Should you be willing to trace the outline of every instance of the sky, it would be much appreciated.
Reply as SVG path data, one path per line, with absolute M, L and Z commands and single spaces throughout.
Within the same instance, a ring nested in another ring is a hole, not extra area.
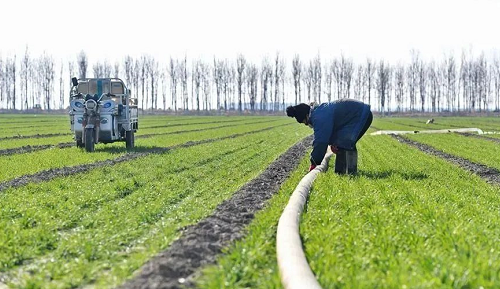
M 289 61 L 296 53 L 305 59 L 320 55 L 323 59 L 344 55 L 360 62 L 368 57 L 393 62 L 410 60 L 410 49 L 417 49 L 423 58 L 441 59 L 444 53 L 455 53 L 459 56 L 464 49 L 491 54 L 500 54 L 500 0 L 333 0 L 329 1 L 309 0 L 301 1 L 287 0 L 179 0 L 175 1 L 129 0 L 96 0 L 74 1 L 52 0 L 3 0 L 0 12 L 0 55 L 4 57 L 16 54 L 21 58 L 27 45 L 32 56 L 40 55 L 44 50 L 57 60 L 76 59 L 76 55 L 82 50 L 86 52 L 90 63 L 106 59 L 112 63 L 122 60 L 125 55 L 138 56 L 148 54 L 166 62 L 171 57 L 205 58 L 210 59 L 214 57 L 233 59 L 240 53 L 251 61 L 259 62 L 266 56 L 273 58 L 278 51 Z

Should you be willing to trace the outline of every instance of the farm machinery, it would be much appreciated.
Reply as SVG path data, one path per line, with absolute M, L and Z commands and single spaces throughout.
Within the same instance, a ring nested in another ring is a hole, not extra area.
M 72 80 L 72 86 L 70 94 L 70 117 L 71 131 L 73 132 L 77 147 L 84 148 L 88 152 L 93 152 L 96 143 L 110 143 L 118 141 L 125 141 L 127 150 L 134 148 L 134 134 L 138 128 L 138 116 L 137 99 L 131 97 L 130 91 L 121 79 L 117 78 L 94 78 L 78 79 L 74 77 Z

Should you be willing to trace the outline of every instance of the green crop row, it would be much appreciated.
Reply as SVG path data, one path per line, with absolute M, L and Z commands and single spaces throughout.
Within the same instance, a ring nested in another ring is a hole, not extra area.
M 500 170 L 500 148 L 499 144 L 485 139 L 481 139 L 454 134 L 441 134 L 437 135 L 407 135 L 406 137 L 413 140 L 429 145 L 437 149 L 449 154 L 461 157 L 473 162 L 486 165 Z
M 81 149 L 74 147 L 61 149 L 55 148 L 22 154 L 0 156 L 0 167 L 7 168 L 0 171 L 0 182 L 6 181 L 23 175 L 36 173 L 43 170 L 92 163 L 97 161 L 116 158 L 127 153 L 123 143 L 115 143 L 106 145 L 102 144 L 97 145 L 95 153 L 86 153 Z M 226 127 L 202 131 L 172 135 L 159 135 L 152 138 L 136 139 L 136 151 L 152 149 L 156 147 L 166 147 L 190 141 L 221 137 L 237 133 L 242 133 L 291 122 L 283 118 L 278 121 L 263 122 L 255 124 L 238 123 L 238 125 L 233 127 Z
M 311 132 L 306 127 L 283 126 L 272 130 L 165 152 L 109 167 L 104 167 L 88 172 L 15 189 L 6 189 L 0 199 L 0 227 L 5 228 L 0 236 L 0 275 L 11 287 L 50 288 L 77 287 L 87 284 L 99 287 L 119 285 L 147 260 L 165 248 L 178 236 L 180 228 L 192 224 L 209 215 L 220 202 L 228 198 L 245 183 L 256 176 L 291 145 Z
M 301 224 L 301 234 L 307 259 L 320 284 L 325 288 L 495 288 L 500 286 L 500 221 L 498 215 L 500 207 L 500 187 L 488 184 L 483 180 L 439 158 L 427 155 L 388 136 L 364 137 L 358 147 L 360 156 L 359 175 L 355 177 L 335 175 L 332 169 L 316 178 Z M 216 265 L 206 268 L 198 281 L 199 286 L 205 288 L 281 288 L 275 257 L 275 237 L 277 222 L 291 192 L 304 172 L 307 162 L 306 157 L 300 168 L 269 203 L 267 209 L 260 212 L 250 226 L 246 237 L 227 250 L 225 255 L 220 257 Z M 332 157 L 330 168 L 334 161 Z
M 227 126 L 232 125 L 238 125 L 243 123 L 271 121 L 282 119 L 282 117 L 256 117 L 252 118 L 230 117 L 220 117 L 212 120 L 204 118 L 198 119 L 192 118 L 187 121 L 177 122 L 164 120 L 160 121 L 156 120 L 148 126 L 152 128 L 144 127 L 141 121 L 139 131 L 135 134 L 138 136 L 154 133 L 165 133 L 177 131 L 192 130 L 196 130 L 205 127 Z M 64 141 L 64 143 L 73 141 L 72 135 L 68 132 L 69 126 L 62 130 L 48 131 L 42 133 L 35 127 L 25 136 L 34 136 L 38 134 L 61 133 L 68 133 L 69 134 L 63 136 L 57 136 L 38 138 L 7 139 L 1 140 L 0 138 L 0 149 L 8 149 L 20 147 L 28 145 L 55 145 Z M 10 135 L 11 136 L 19 135 L 17 133 Z M 191 125 L 191 123 L 195 123 L 197 125 Z

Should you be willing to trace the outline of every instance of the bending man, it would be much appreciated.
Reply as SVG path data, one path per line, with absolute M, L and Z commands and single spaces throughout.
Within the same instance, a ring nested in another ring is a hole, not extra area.
M 293 106 L 288 106 L 286 112 L 289 117 L 295 117 L 298 122 L 309 126 L 314 129 L 314 134 L 313 149 L 310 159 L 311 163 L 310 170 L 314 169 L 318 165 L 322 162 L 329 144 L 334 153 L 340 153 L 337 157 L 338 161 L 341 153 L 343 157 L 347 151 L 347 154 L 355 155 L 357 166 L 357 154 L 356 143 L 365 133 L 373 121 L 373 116 L 369 105 L 359 101 L 351 99 L 341 99 L 339 100 L 327 103 L 307 105 L 303 103 Z M 336 173 L 338 167 L 336 162 Z

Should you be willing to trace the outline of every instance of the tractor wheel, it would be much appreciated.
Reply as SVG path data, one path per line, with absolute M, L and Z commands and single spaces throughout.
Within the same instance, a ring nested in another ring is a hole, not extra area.
M 134 131 L 132 130 L 128 131 L 126 131 L 126 148 L 129 149 L 133 149 L 135 145 L 134 135 Z
M 94 140 L 94 129 L 92 128 L 88 128 L 86 129 L 85 130 L 85 148 L 87 152 L 94 152 L 95 147 Z

